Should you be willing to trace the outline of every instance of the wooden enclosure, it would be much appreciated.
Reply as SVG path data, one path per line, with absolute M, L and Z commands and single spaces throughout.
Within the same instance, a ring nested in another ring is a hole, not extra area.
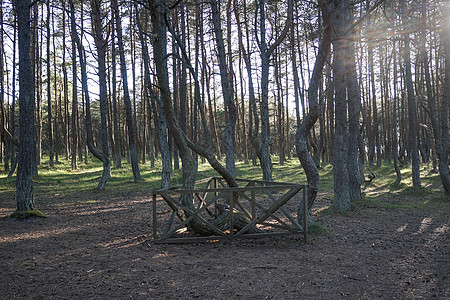
M 249 238 L 264 237 L 272 235 L 295 234 L 302 234 L 307 242 L 307 201 L 306 185 L 254 180 L 236 179 L 241 186 L 232 188 L 228 187 L 221 177 L 213 177 L 196 182 L 194 190 L 186 190 L 175 188 L 156 190 L 152 192 L 153 243 L 162 243 L 193 242 L 240 238 Z M 218 207 L 226 207 L 226 222 L 227 230 L 220 229 L 217 225 Z M 192 221 L 210 230 L 212 234 L 202 235 L 188 229 Z M 182 197 L 190 197 L 190 203 L 195 203 L 194 208 L 183 204 Z M 301 190 L 303 197 L 295 197 Z M 158 229 L 159 225 L 165 229 Z

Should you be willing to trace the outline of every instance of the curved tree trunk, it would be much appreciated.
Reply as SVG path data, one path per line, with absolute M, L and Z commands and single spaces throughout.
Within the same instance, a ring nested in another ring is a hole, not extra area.
M 313 158 L 309 152 L 307 139 L 308 133 L 312 128 L 318 119 L 319 115 L 319 110 L 318 91 L 323 68 L 330 49 L 331 41 L 331 27 L 329 21 L 329 17 L 328 6 L 322 1 L 320 1 L 321 10 L 325 29 L 319 47 L 311 78 L 309 85 L 308 94 L 309 112 L 300 124 L 299 115 L 297 115 L 297 121 L 300 125 L 297 127 L 296 138 L 296 152 L 298 157 L 307 177 L 308 187 L 308 214 L 310 217 L 310 210 L 316 198 L 319 184 L 319 173 Z M 296 97 L 296 104 L 298 108 L 298 97 Z M 307 222 L 311 222 L 310 218 Z
M 230 187 L 237 187 L 238 185 L 233 174 L 218 161 L 214 152 L 213 142 L 210 127 L 207 123 L 204 108 L 203 101 L 201 101 L 200 86 L 197 73 L 190 63 L 186 50 L 183 46 L 184 45 L 171 26 L 169 20 L 167 19 L 168 15 L 165 13 L 165 22 L 168 28 L 178 45 L 182 55 L 182 59 L 185 65 L 189 70 L 194 80 L 194 100 L 198 107 L 203 134 L 202 145 L 198 145 L 190 141 L 184 134 L 184 139 L 185 139 L 189 148 L 199 155 L 207 159 L 210 164 L 224 179 Z
M 286 22 L 282 32 L 276 39 L 272 45 L 267 45 L 266 41 L 265 12 L 265 0 L 259 0 L 259 11 L 260 33 L 258 44 L 261 54 L 261 105 L 260 109 L 261 113 L 261 147 L 260 154 L 261 166 L 263 173 L 263 180 L 269 181 L 273 181 L 272 174 L 272 164 L 270 152 L 270 135 L 269 112 L 268 94 L 269 82 L 269 76 L 270 58 L 275 49 L 279 46 L 286 36 L 291 26 L 293 11 L 293 5 L 292 0 L 287 1 L 288 5 L 287 12 L 288 14 Z
M 88 89 L 87 78 L 87 73 L 84 55 L 83 54 L 83 50 L 79 36 L 76 27 L 75 11 L 74 7 L 73 0 L 69 0 L 71 19 L 71 28 L 73 36 L 78 50 L 78 54 L 80 61 L 82 84 L 84 93 L 85 107 L 85 116 L 86 138 L 86 143 L 90 152 L 98 159 L 103 162 L 103 173 L 98 185 L 98 189 L 104 189 L 107 180 L 110 176 L 110 171 L 109 158 L 93 146 L 93 138 L 91 122 L 90 98 Z M 106 75 L 105 77 L 105 83 L 106 81 Z M 104 87 L 106 92 L 106 85 L 105 87 Z

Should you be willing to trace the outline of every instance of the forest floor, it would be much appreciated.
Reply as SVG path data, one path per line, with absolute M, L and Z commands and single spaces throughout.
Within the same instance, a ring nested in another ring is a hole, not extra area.
M 5 218 L 15 210 L 14 199 L 8 194 L 0 194 L 0 299 L 45 299 L 307 299 L 450 299 L 450 209 L 449 200 L 435 194 L 394 193 L 366 189 L 366 197 L 350 213 L 342 214 L 330 209 L 332 194 L 320 193 L 314 207 L 314 219 L 328 231 L 311 235 L 307 243 L 299 236 L 272 237 L 259 239 L 224 241 L 213 243 L 173 244 L 152 244 L 151 198 L 148 192 L 102 192 L 92 191 L 63 196 L 58 194 L 37 200 L 38 207 L 49 218 L 18 221 Z

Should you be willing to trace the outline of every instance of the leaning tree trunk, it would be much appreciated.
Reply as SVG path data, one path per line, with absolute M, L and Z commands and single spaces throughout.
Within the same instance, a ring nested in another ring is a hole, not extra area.
M 296 134 L 296 152 L 298 157 L 307 177 L 308 187 L 308 192 L 307 196 L 308 202 L 308 222 L 311 222 L 310 213 L 312 206 L 316 198 L 320 179 L 318 170 L 313 158 L 309 152 L 307 139 L 308 133 L 313 127 L 319 116 L 319 110 L 318 91 L 321 80 L 323 68 L 330 49 L 331 41 L 331 27 L 329 21 L 329 17 L 328 6 L 322 1 L 319 2 L 321 8 L 325 31 L 324 32 L 319 47 L 308 90 L 308 94 L 309 112 L 300 124 L 299 114 L 297 117 L 297 121 L 299 125 Z M 298 97 L 296 97 L 296 104 L 298 108 Z
M 125 51 L 123 43 L 122 31 L 121 22 L 117 0 L 112 0 L 111 5 L 114 12 L 115 21 L 117 36 L 117 40 L 119 48 L 120 67 L 123 86 L 124 98 L 125 109 L 126 115 L 126 121 L 128 133 L 128 138 L 131 162 L 134 180 L 137 181 L 141 180 L 136 144 L 136 136 L 135 131 L 136 129 L 134 125 L 132 107 L 129 93 L 127 77 L 128 79 L 127 71 L 125 55 Z
M 192 149 L 196 153 L 206 159 L 209 163 L 224 179 L 230 187 L 236 187 L 238 186 L 233 173 L 231 173 L 229 169 L 225 167 L 218 161 L 214 152 L 212 134 L 210 127 L 207 123 L 206 115 L 204 111 L 204 105 L 201 99 L 200 88 L 200 84 L 198 78 L 198 74 L 192 66 L 189 60 L 189 57 L 182 41 L 172 28 L 168 19 L 168 15 L 164 13 L 166 25 L 177 43 L 180 51 L 182 55 L 182 59 L 186 67 L 189 69 L 194 80 L 194 103 L 198 106 L 203 135 L 201 145 L 191 142 L 184 134 L 183 136 L 187 143 L 188 147 Z
M 104 155 L 104 154 L 94 147 L 93 140 L 93 136 L 91 123 L 91 119 L 90 98 L 87 81 L 87 71 L 80 38 L 77 31 L 75 15 L 75 10 L 73 0 L 69 0 L 71 19 L 71 28 L 73 37 L 77 46 L 79 59 L 80 59 L 81 75 L 83 89 L 84 93 L 85 107 L 85 117 L 86 139 L 86 143 L 90 152 L 98 159 L 104 164 L 104 171 L 98 185 L 98 189 L 103 189 L 109 176 L 106 175 L 109 174 L 107 166 L 105 169 L 105 163 L 110 159 Z
M 157 134 L 161 156 L 162 164 L 161 188 L 169 188 L 172 169 L 171 154 L 169 148 L 167 133 L 167 124 L 164 112 L 164 106 L 159 100 L 160 112 L 157 111 L 156 103 L 159 99 L 159 98 L 152 88 L 151 79 L 149 53 L 147 45 L 139 16 L 139 10 L 136 3 L 136 21 L 139 33 L 141 44 L 144 63 L 144 80 L 146 87 L 150 94 L 152 110 L 153 112 L 154 125 L 157 130 Z
M 227 118 L 225 130 L 225 144 L 226 166 L 232 175 L 235 176 L 235 151 L 234 147 L 235 137 L 235 131 L 237 116 L 237 111 L 233 96 L 231 78 L 227 70 L 228 69 L 226 60 L 225 49 L 222 35 L 220 13 L 219 15 L 218 5 L 216 0 L 210 0 L 212 16 L 216 41 L 219 63 L 222 91 L 225 105 L 227 109 Z
M 149 2 L 153 26 L 153 45 L 153 51 L 160 93 L 164 108 L 166 118 L 169 122 L 169 125 L 176 144 L 180 152 L 183 166 L 183 188 L 188 189 L 193 189 L 194 185 L 193 159 L 189 149 L 190 148 L 198 154 L 206 158 L 213 168 L 222 175 L 227 182 L 229 186 L 234 187 L 238 186 L 233 175 L 225 168 L 220 164 L 211 150 L 212 144 L 212 138 L 206 123 L 206 118 L 200 100 L 200 88 L 197 76 L 194 70 L 190 64 L 186 53 L 181 43 L 170 26 L 165 11 L 167 8 L 161 0 L 154 0 Z M 163 18 L 168 26 L 180 47 L 186 65 L 191 71 L 195 81 L 195 89 L 194 96 L 195 100 L 199 105 L 201 120 L 204 131 L 204 140 L 205 146 L 200 146 L 191 142 L 185 135 L 177 123 L 172 104 L 170 94 L 167 70 L 166 51 L 166 33 Z M 194 219 L 190 222 L 189 226 L 198 233 L 209 234 L 213 232 Z M 186 195 L 180 199 L 182 204 L 195 210 L 192 196 Z M 227 219 L 230 215 L 224 211 L 216 220 L 217 224 L 221 223 L 228 224 Z M 248 225 L 249 220 L 239 217 L 238 211 L 232 215 L 244 226 Z M 229 228 L 223 228 L 224 230 Z
M 167 39 L 166 34 L 166 30 L 164 22 L 164 12 L 167 8 L 164 0 L 149 0 L 150 11 L 153 27 L 153 37 L 152 41 L 153 47 L 153 52 L 160 95 L 164 108 L 164 113 L 180 155 L 182 163 L 183 189 L 193 189 L 195 183 L 194 162 L 182 130 L 178 125 L 174 111 L 169 86 L 167 61 L 166 56 Z M 182 200 L 183 205 L 190 207 L 195 207 L 192 201 L 192 197 L 187 197 Z

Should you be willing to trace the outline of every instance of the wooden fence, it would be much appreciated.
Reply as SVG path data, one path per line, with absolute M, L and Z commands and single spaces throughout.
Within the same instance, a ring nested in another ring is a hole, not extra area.
M 167 189 L 154 190 L 152 194 L 153 220 L 153 243 L 162 243 L 193 242 L 240 238 L 249 238 L 264 237 L 272 235 L 291 234 L 302 234 L 307 242 L 307 194 L 305 185 L 255 180 L 237 179 L 238 183 L 243 186 L 230 188 L 224 182 L 222 178 L 213 177 L 197 182 L 193 190 L 184 190 L 176 187 Z M 218 205 L 227 207 L 226 213 L 227 231 L 217 227 Z M 203 236 L 187 229 L 193 221 L 214 233 Z M 186 205 L 184 198 L 196 205 Z M 302 197 L 294 197 L 302 190 Z M 164 225 L 162 232 L 158 229 L 159 225 Z M 236 226 L 239 220 L 241 226 Z M 242 225 L 242 220 L 246 221 Z

